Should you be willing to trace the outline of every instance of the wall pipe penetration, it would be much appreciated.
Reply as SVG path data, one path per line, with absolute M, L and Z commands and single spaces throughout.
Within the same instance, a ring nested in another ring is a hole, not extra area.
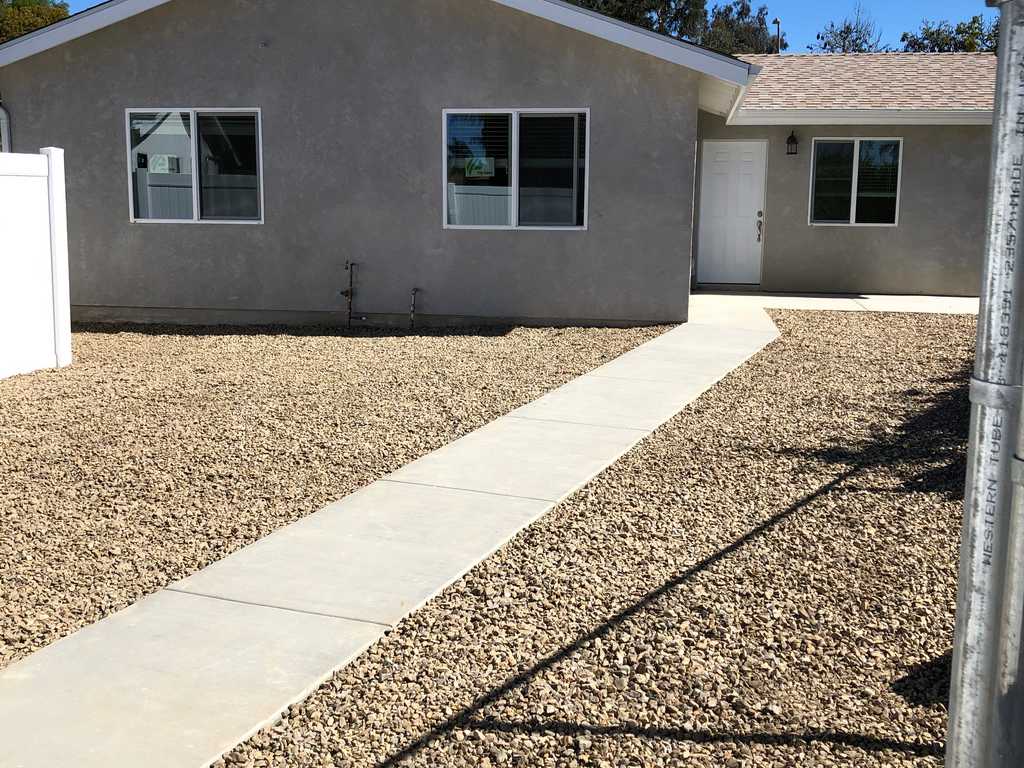
M 355 272 L 358 264 L 351 261 L 346 261 L 345 265 L 345 269 L 348 273 L 348 288 L 344 290 L 339 294 L 347 299 L 347 327 L 352 328 L 354 294 L 355 296 Z

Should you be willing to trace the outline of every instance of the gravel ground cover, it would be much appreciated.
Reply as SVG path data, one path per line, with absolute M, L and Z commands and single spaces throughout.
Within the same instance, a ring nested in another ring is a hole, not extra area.
M 227 756 L 227 764 L 266 766 L 726 766 L 941 766 L 967 415 L 966 385 L 973 341 L 973 317 L 779 312 L 776 316 L 783 338 L 725 380 L 584 488 L 414 615 L 281 719 Z
M 76 366 L 59 372 L 43 372 L 0 381 L 0 667 L 114 611 L 351 492 L 661 333 L 664 329 L 471 329 L 454 333 L 392 334 L 153 328 L 91 329 L 74 334 Z

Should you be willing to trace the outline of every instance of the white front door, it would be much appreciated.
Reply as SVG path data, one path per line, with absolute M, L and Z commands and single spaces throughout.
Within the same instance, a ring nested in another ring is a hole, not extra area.
M 764 211 L 767 141 L 703 141 L 697 272 L 698 283 L 757 285 L 761 282 L 761 267 L 765 225 Z

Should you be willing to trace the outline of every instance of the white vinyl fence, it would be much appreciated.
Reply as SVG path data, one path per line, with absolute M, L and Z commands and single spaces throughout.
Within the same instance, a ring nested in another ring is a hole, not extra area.
M 44 368 L 61 367 L 72 364 L 65 185 L 63 149 L 48 148 L 35 155 L 0 153 L 0 379 Z

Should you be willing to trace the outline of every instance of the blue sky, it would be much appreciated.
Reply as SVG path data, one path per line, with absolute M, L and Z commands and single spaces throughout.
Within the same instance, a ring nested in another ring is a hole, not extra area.
M 861 4 L 874 18 L 883 32 L 883 42 L 896 47 L 903 32 L 918 29 L 922 19 L 958 21 L 980 13 L 990 20 L 996 18 L 999 11 L 985 7 L 984 0 L 861 0 Z M 855 0 L 754 0 L 754 6 L 767 5 L 771 14 L 781 19 L 790 45 L 789 52 L 806 52 L 808 45 L 814 42 L 815 34 L 827 25 L 830 20 L 837 20 L 852 13 Z
M 862 0 L 862 6 L 871 13 L 883 31 L 883 41 L 896 47 L 902 32 L 918 28 L 922 19 L 929 18 L 933 20 L 946 19 L 954 22 L 982 12 L 988 18 L 996 18 L 997 11 L 985 7 L 984 0 Z M 771 14 L 781 18 L 790 44 L 790 52 L 804 52 L 814 40 L 815 33 L 824 27 L 830 20 L 841 18 L 852 10 L 855 0 L 754 0 L 755 7 L 766 3 Z M 71 11 L 76 12 L 97 4 L 94 0 L 70 0 Z M 709 0 L 709 6 L 724 0 Z

